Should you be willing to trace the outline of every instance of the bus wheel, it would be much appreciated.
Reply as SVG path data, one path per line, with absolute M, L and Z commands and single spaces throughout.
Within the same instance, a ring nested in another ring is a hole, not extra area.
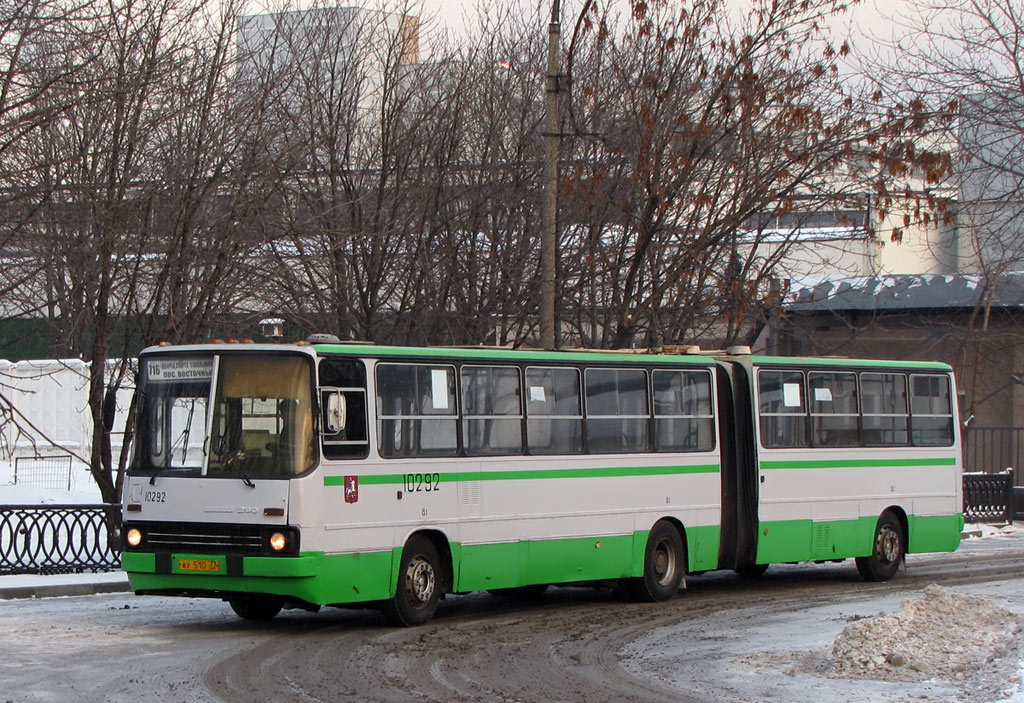
M 443 580 L 440 568 L 440 561 L 436 548 L 430 540 L 418 535 L 412 537 L 404 547 L 399 572 L 399 579 L 395 596 L 383 604 L 382 611 L 390 623 L 400 626 L 412 626 L 425 623 L 433 617 L 439 602 Z
M 265 621 L 273 619 L 282 609 L 283 601 L 277 598 L 263 598 L 259 599 L 229 599 L 229 604 L 233 611 L 241 618 L 246 620 Z
M 873 544 L 872 554 L 867 557 L 856 557 L 855 562 L 860 575 L 867 580 L 874 581 L 886 581 L 893 577 L 897 571 L 905 555 L 905 538 L 900 522 L 891 511 L 887 511 L 879 518 L 876 528 Z
M 667 601 L 676 595 L 685 574 L 684 552 L 682 540 L 676 528 L 668 522 L 660 521 L 651 529 L 646 546 L 643 577 L 630 579 L 627 584 L 631 596 L 636 600 L 642 602 L 654 602 Z

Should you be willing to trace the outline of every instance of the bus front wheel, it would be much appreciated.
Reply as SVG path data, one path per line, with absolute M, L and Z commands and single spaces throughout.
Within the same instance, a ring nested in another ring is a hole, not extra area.
M 905 536 L 900 522 L 892 512 L 886 511 L 880 517 L 876 526 L 871 556 L 865 557 L 857 557 L 855 560 L 858 571 L 863 578 L 872 581 L 886 581 L 894 576 L 904 558 L 906 549 Z
M 397 626 L 413 626 L 425 623 L 433 617 L 439 602 L 443 583 L 438 552 L 433 543 L 425 537 L 417 535 L 411 538 L 404 547 L 400 564 L 399 577 L 395 596 L 383 604 L 383 612 L 388 621 Z
M 670 600 L 678 591 L 686 571 L 682 538 L 675 526 L 668 522 L 662 521 L 655 524 L 649 535 L 645 552 L 643 577 L 630 579 L 627 583 L 628 590 L 634 599 L 641 602 L 658 602 Z
M 257 599 L 250 598 L 246 599 L 229 599 L 229 604 L 233 611 L 242 619 L 257 621 L 267 621 L 272 619 L 279 613 L 283 606 L 283 600 L 276 598 L 263 598 Z

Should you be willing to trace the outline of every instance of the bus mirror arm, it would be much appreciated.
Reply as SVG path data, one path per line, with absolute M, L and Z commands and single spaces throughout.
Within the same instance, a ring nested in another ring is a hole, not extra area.
M 347 401 L 345 395 L 340 391 L 335 391 L 327 396 L 326 417 L 325 428 L 329 434 L 336 434 L 345 429 L 347 414 Z

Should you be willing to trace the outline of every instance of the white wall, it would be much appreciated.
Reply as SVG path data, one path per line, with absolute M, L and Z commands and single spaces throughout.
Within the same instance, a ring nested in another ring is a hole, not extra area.
M 88 461 L 91 451 L 92 420 L 88 409 L 88 380 L 90 364 L 79 360 L 34 360 L 14 363 L 0 359 L 0 391 L 13 407 L 13 413 L 4 413 L 0 430 L 0 461 L 17 457 L 76 455 Z M 134 387 L 119 391 L 112 444 L 115 455 L 119 452 L 128 410 Z

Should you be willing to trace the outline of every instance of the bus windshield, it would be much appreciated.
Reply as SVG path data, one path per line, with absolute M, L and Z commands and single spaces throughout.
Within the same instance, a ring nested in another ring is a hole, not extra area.
M 304 472 L 316 464 L 316 444 L 314 440 L 311 364 L 302 356 L 229 355 L 146 357 L 140 386 L 141 404 L 134 469 L 138 473 L 227 477 L 244 479 L 289 476 Z

